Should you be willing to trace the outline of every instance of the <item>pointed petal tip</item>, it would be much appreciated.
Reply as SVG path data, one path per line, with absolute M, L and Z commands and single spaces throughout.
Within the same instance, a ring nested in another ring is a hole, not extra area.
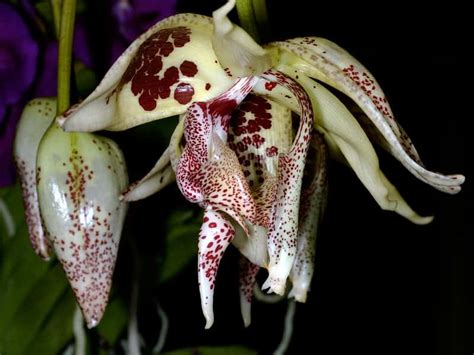
M 90 329 L 95 328 L 99 323 L 100 319 L 98 318 L 94 315 L 88 318 L 87 315 L 88 314 L 83 314 L 86 324 L 87 328 Z
M 281 296 L 283 296 L 285 292 L 286 281 L 281 279 L 282 278 L 275 277 L 271 275 L 271 271 L 270 269 L 270 274 L 267 279 L 264 283 L 262 287 L 262 291 L 268 289 L 266 293 L 272 293 L 272 292 Z

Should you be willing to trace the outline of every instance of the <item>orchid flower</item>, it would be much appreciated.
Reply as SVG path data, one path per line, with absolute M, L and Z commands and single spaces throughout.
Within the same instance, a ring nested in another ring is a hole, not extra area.
M 82 102 L 68 110 L 59 120 L 64 130 L 90 132 L 104 129 L 118 131 L 179 114 L 180 119 L 168 146 L 148 175 L 125 190 L 122 197 L 128 201 L 140 200 L 156 192 L 175 180 L 182 194 L 191 202 L 199 204 L 204 210 L 203 224 L 199 235 L 198 276 L 202 307 L 208 329 L 213 323 L 213 295 L 217 270 L 225 250 L 231 242 L 241 251 L 241 306 L 245 324 L 249 325 L 252 290 L 258 270 L 264 267 L 270 273 L 262 288 L 282 295 L 289 280 L 293 286 L 289 295 L 301 303 L 305 301 L 313 273 L 316 232 L 325 206 L 327 186 L 326 171 L 327 154 L 349 165 L 382 209 L 393 211 L 417 224 L 428 224 L 433 217 L 422 217 L 413 211 L 381 171 L 371 139 L 386 149 L 420 180 L 444 192 L 457 193 L 465 178 L 460 175 L 444 175 L 426 170 L 411 141 L 395 119 L 381 88 L 367 69 L 348 53 L 330 41 L 315 37 L 298 38 L 260 46 L 241 28 L 226 18 L 236 3 L 232 0 L 214 12 L 212 18 L 194 14 L 177 14 L 158 23 L 134 41 L 110 69 L 94 92 Z M 321 82 L 349 96 L 363 113 L 356 116 Z M 293 114 L 299 115 L 299 124 L 293 128 Z
M 123 221 L 125 216 L 127 204 L 119 200 L 120 192 L 129 184 L 123 157 L 115 143 L 111 140 L 88 133 L 65 133 L 54 121 L 56 114 L 56 99 L 43 98 L 30 101 L 24 110 L 18 126 L 14 148 L 14 155 L 21 183 L 29 235 L 35 252 L 44 259 L 49 259 L 53 249 L 62 265 L 76 297 L 88 326 L 92 327 L 99 323 L 107 304 Z

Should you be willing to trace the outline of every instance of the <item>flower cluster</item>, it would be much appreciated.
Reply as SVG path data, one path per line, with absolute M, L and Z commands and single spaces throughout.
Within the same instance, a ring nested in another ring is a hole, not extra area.
M 104 129 L 118 131 L 174 115 L 181 116 L 167 148 L 148 175 L 125 190 L 123 200 L 132 201 L 147 197 L 175 180 L 183 196 L 205 209 L 199 238 L 198 273 L 201 301 L 207 329 L 213 322 L 213 295 L 217 270 L 226 248 L 232 243 L 241 251 L 241 303 L 244 322 L 249 325 L 252 288 L 260 268 L 267 268 L 269 275 L 263 287 L 278 294 L 284 294 L 288 280 L 293 285 L 289 295 L 299 301 L 305 301 L 313 272 L 316 232 L 326 201 L 326 164 L 328 155 L 350 166 L 381 208 L 393 211 L 417 224 L 428 224 L 432 217 L 421 217 L 413 211 L 382 172 L 372 142 L 379 144 L 405 166 L 415 177 L 441 191 L 453 194 L 459 192 L 464 179 L 461 175 L 444 175 L 427 170 L 403 128 L 397 123 L 381 88 L 368 70 L 347 52 L 329 40 L 315 37 L 297 38 L 260 46 L 243 30 L 226 17 L 236 3 L 232 0 L 213 13 L 213 18 L 192 14 L 180 14 L 161 21 L 135 40 L 115 63 L 92 94 L 58 119 L 65 131 L 91 132 Z M 330 86 L 351 98 L 362 112 L 356 115 L 321 83 Z M 299 115 L 299 124 L 293 125 L 293 114 Z M 75 253 L 73 247 L 67 253 Z

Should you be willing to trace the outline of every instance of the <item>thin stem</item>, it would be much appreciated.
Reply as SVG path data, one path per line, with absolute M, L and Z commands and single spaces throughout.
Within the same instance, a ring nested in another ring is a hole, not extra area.
M 252 36 L 255 41 L 258 42 L 260 41 L 257 25 L 254 12 L 254 9 L 252 5 L 252 0 L 236 0 L 236 7 L 241 27 L 251 36 Z
M 153 349 L 153 354 L 158 354 L 162 352 L 163 347 L 164 347 L 168 332 L 169 326 L 169 321 L 167 316 L 165 312 L 158 302 L 157 304 L 157 310 L 161 323 L 161 327 L 159 337 L 157 342 Z
M 61 10 L 62 0 L 50 0 L 50 4 L 52 9 L 54 25 L 55 29 L 56 37 L 59 37 L 60 29 L 60 22 Z
M 74 355 L 86 355 L 86 336 L 85 331 L 83 325 L 83 319 L 81 311 L 77 306 L 73 318 L 73 331 L 75 342 L 75 348 Z
M 60 115 L 69 107 L 70 103 L 71 66 L 72 58 L 72 48 L 74 28 L 76 5 L 76 0 L 64 0 L 62 3 L 59 40 L 58 67 L 58 87 L 57 114 Z
M 254 11 L 254 15 L 259 33 L 263 42 L 265 43 L 269 41 L 271 32 L 270 27 L 270 22 L 268 17 L 268 13 L 266 4 L 266 0 L 252 0 L 253 9 Z
M 293 332 L 294 314 L 295 314 L 296 302 L 293 300 L 289 300 L 288 303 L 287 312 L 285 316 L 284 330 L 282 339 L 279 345 L 273 354 L 274 355 L 284 355 L 287 351 L 289 344 L 290 344 Z

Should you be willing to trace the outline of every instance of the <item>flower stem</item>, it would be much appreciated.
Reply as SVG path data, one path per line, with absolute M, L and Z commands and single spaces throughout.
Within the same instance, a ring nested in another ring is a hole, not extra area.
M 257 27 L 261 38 L 264 43 L 269 42 L 270 32 L 270 22 L 268 17 L 268 13 L 266 4 L 266 0 L 252 0 L 253 9 Z
M 257 42 L 261 41 L 260 40 L 254 10 L 252 0 L 236 0 L 236 7 L 241 27 Z
M 50 4 L 52 9 L 54 25 L 55 29 L 56 36 L 59 37 L 60 27 L 60 22 L 61 8 L 62 0 L 50 0 Z
M 60 115 L 69 107 L 70 103 L 71 66 L 72 58 L 72 48 L 74 28 L 76 5 L 76 0 L 62 0 L 62 8 L 60 22 L 59 44 L 58 63 L 58 87 L 57 114 Z

